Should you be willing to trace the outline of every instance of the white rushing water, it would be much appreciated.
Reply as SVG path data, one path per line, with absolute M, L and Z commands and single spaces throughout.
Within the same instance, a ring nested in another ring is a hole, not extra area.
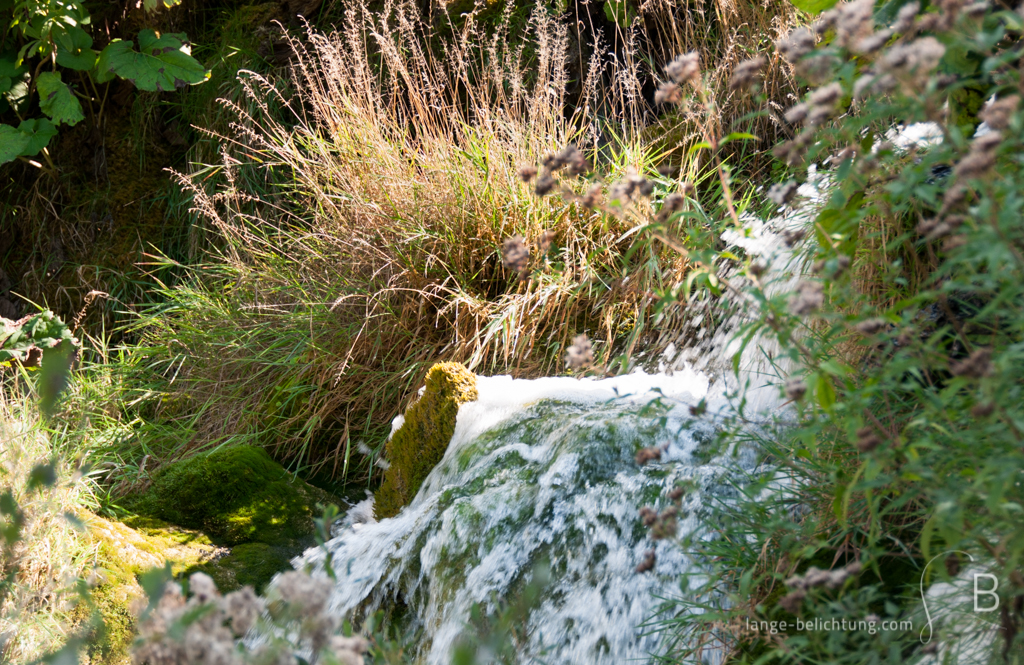
M 739 307 L 706 329 L 684 330 L 660 363 L 660 374 L 636 373 L 602 380 L 563 378 L 516 380 L 506 377 L 478 377 L 479 400 L 460 406 L 455 432 L 443 460 L 434 468 L 410 506 L 393 518 L 367 522 L 368 505 L 358 505 L 328 545 L 337 579 L 331 599 L 331 610 L 357 624 L 378 609 L 399 610 L 402 629 L 415 631 L 421 651 L 416 656 L 433 665 L 447 665 L 476 603 L 493 612 L 495 599 L 514 601 L 531 581 L 539 564 L 549 565 L 550 579 L 522 630 L 525 639 L 516 645 L 519 662 L 555 665 L 645 662 L 663 650 L 656 631 L 647 630 L 665 599 L 685 594 L 683 573 L 700 573 L 677 542 L 653 541 L 638 512 L 645 504 L 661 510 L 670 504 L 666 493 L 684 481 L 696 487 L 683 500 L 677 535 L 700 537 L 708 497 L 725 498 L 733 491 L 726 477 L 755 467 L 753 450 L 718 457 L 716 419 L 734 413 L 737 391 L 744 391 L 745 415 L 773 413 L 779 406 L 779 390 L 764 378 L 770 346 L 753 343 L 740 355 L 740 378 L 730 374 L 736 347 L 735 332 L 748 315 Z M 728 232 L 723 240 L 769 266 L 765 279 L 773 289 L 788 289 L 801 272 L 794 253 L 782 241 L 785 232 L 806 223 L 825 188 L 817 178 L 800 188 L 804 207 L 788 209 L 769 223 L 745 215 L 745 228 Z M 294 563 L 323 573 L 324 550 L 312 549 Z M 660 461 L 641 466 L 634 460 L 638 450 L 654 446 L 665 448 Z M 656 570 L 638 574 L 635 569 L 650 548 L 656 551 Z M 705 401 L 707 414 L 694 417 L 689 407 Z M 703 300 L 689 304 L 695 309 L 720 305 Z
M 408 608 L 404 621 L 422 633 L 423 656 L 428 663 L 446 664 L 476 602 L 491 610 L 493 598 L 513 598 L 530 580 L 541 561 L 550 565 L 550 580 L 524 626 L 529 642 L 520 651 L 521 662 L 540 660 L 548 664 L 644 662 L 660 645 L 640 627 L 655 616 L 661 598 L 679 595 L 681 575 L 693 565 L 677 544 L 652 541 L 637 512 L 640 505 L 668 506 L 667 491 L 686 478 L 699 488 L 685 498 L 679 521 L 679 535 L 697 532 L 704 494 L 729 491 L 720 480 L 726 468 L 702 454 L 716 437 L 711 419 L 691 417 L 689 406 L 707 398 L 710 414 L 727 403 L 709 392 L 708 380 L 692 372 L 676 372 L 673 376 L 634 374 L 603 380 L 478 378 L 479 399 L 460 408 L 455 433 L 445 456 L 429 476 L 411 505 L 394 518 L 344 527 L 328 545 L 338 580 L 330 602 L 333 612 L 358 620 L 379 608 L 401 604 Z M 666 447 L 661 462 L 640 466 L 634 459 L 638 449 L 657 445 Z M 657 549 L 656 571 L 640 574 L 634 571 L 650 548 Z M 313 549 L 296 563 L 322 570 L 324 551 Z M 739 463 L 750 469 L 754 455 L 748 454 Z
M 696 488 L 684 497 L 676 535 L 701 537 L 708 498 L 728 499 L 736 471 L 751 472 L 757 460 L 753 450 L 718 456 L 716 420 L 733 415 L 742 401 L 746 418 L 768 417 L 780 410 L 779 375 L 790 369 L 775 356 L 776 346 L 759 338 L 741 351 L 736 333 L 752 313 L 739 306 L 697 299 L 689 307 L 721 310 L 718 317 L 694 316 L 663 353 L 656 376 L 640 372 L 604 380 L 563 378 L 516 380 L 506 377 L 478 377 L 479 400 L 460 406 L 456 429 L 443 460 L 434 468 L 410 506 L 390 520 L 366 521 L 368 505 L 358 505 L 328 545 L 337 579 L 331 599 L 332 611 L 357 623 L 379 609 L 399 609 L 399 624 L 417 633 L 421 660 L 434 665 L 447 665 L 476 603 L 493 612 L 495 599 L 514 600 L 531 581 L 539 563 L 550 566 L 550 580 L 521 630 L 517 651 L 519 662 L 555 665 L 645 662 L 662 651 L 657 632 L 648 629 L 665 599 L 687 594 L 683 574 L 700 572 L 677 543 L 652 540 L 639 515 L 640 506 L 667 507 L 667 492 L 684 481 Z M 829 176 L 812 171 L 793 205 L 768 222 L 744 214 L 743 228 L 727 231 L 722 240 L 768 267 L 762 279 L 768 294 L 790 291 L 803 272 L 802 258 L 783 241 L 788 231 L 807 226 L 829 190 Z M 294 563 L 322 573 L 325 551 L 312 549 Z M 641 466 L 634 460 L 638 450 L 654 446 L 665 449 L 660 461 Z M 635 572 L 649 549 L 656 550 L 657 564 L 654 572 Z M 705 400 L 707 413 L 694 417 L 689 408 Z M 707 652 L 705 662 L 716 662 L 718 654 Z

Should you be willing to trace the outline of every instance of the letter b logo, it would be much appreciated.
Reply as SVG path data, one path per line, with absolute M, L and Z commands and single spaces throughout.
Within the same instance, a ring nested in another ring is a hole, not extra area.
M 984 573 L 976 573 L 974 576 L 974 612 L 991 612 L 999 609 L 1000 601 L 996 591 L 998 587 L 998 580 L 995 575 Z M 987 607 L 979 607 L 979 595 L 984 595 L 991 596 L 993 600 L 993 604 Z M 979 589 L 979 578 L 985 578 L 991 581 L 992 585 L 989 589 Z

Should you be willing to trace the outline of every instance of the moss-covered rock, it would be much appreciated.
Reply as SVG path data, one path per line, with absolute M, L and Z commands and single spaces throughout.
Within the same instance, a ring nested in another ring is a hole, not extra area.
M 137 514 L 120 523 L 89 514 L 84 519 L 92 542 L 98 582 L 92 593 L 92 607 L 79 606 L 74 620 L 83 625 L 95 610 L 103 620 L 83 654 L 91 665 L 123 665 L 130 661 L 129 651 L 135 635 L 135 618 L 130 606 L 144 594 L 137 580 L 140 574 L 169 562 L 175 575 L 186 577 L 199 570 L 213 577 L 221 591 L 229 591 L 248 584 L 261 591 L 275 574 L 289 568 L 291 558 L 313 543 L 315 504 L 330 502 L 330 496 L 292 476 L 259 448 L 236 447 L 178 462 L 159 471 L 148 491 L 125 502 Z
M 328 503 L 331 499 L 326 493 L 295 477 L 278 464 L 262 449 L 248 446 L 240 446 L 220 450 L 171 464 L 157 473 L 148 491 L 140 497 L 128 502 L 130 508 L 142 515 L 153 516 L 179 526 L 200 530 L 218 544 L 230 546 L 256 542 L 275 546 L 296 545 L 313 534 L 316 503 Z
M 274 546 L 258 542 L 238 545 L 232 548 L 228 554 L 215 560 L 194 566 L 184 573 L 185 578 L 193 572 L 202 572 L 211 576 L 221 591 L 229 591 L 244 586 L 252 586 L 260 594 L 276 573 L 290 569 L 290 561 L 302 548 L 288 545 L 282 546 Z
M 136 519 L 131 526 L 86 513 L 82 516 L 93 548 L 97 582 L 91 593 L 92 608 L 81 603 L 72 614 L 72 623 L 83 624 L 89 620 L 91 611 L 98 613 L 102 621 L 89 641 L 83 654 L 91 665 L 125 665 L 131 661 L 129 651 L 135 635 L 135 616 L 131 609 L 132 603 L 144 595 L 137 580 L 138 575 L 154 567 L 163 567 L 165 561 L 171 562 L 173 572 L 182 573 L 205 562 L 213 561 L 228 550 L 214 544 L 201 533 L 182 529 L 151 519 Z
M 413 499 L 428 474 L 442 458 L 454 433 L 459 404 L 476 400 L 478 396 L 475 375 L 459 363 L 441 363 L 433 366 L 427 374 L 424 394 L 406 411 L 404 423 L 393 435 L 386 447 L 386 455 L 390 465 L 384 476 L 384 481 L 375 494 L 375 514 L 378 519 L 394 516 Z

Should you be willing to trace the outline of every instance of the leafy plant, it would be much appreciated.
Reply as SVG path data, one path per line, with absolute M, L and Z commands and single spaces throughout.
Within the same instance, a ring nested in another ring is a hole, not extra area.
M 17 322 L 9 322 L 0 318 L 0 364 L 15 364 L 29 367 L 40 366 L 40 373 L 37 388 L 41 408 L 46 415 L 52 413 L 58 397 L 65 386 L 72 366 L 75 360 L 79 344 L 66 324 L 50 311 L 46 310 Z
M 811 86 L 807 95 L 785 113 L 795 135 L 773 151 L 797 179 L 773 187 L 768 197 L 787 210 L 791 222 L 779 236 L 793 251 L 775 259 L 719 248 L 701 265 L 713 298 L 720 284 L 747 320 L 739 331 L 740 353 L 749 346 L 775 347 L 767 379 L 793 407 L 759 442 L 768 463 L 736 501 L 723 502 L 714 518 L 724 538 L 683 544 L 712 571 L 663 629 L 675 637 L 672 658 L 698 659 L 708 647 L 730 651 L 737 662 L 896 662 L 935 655 L 952 663 L 964 655 L 963 626 L 974 626 L 987 653 L 1020 663 L 1024 596 L 1024 539 L 1021 532 L 1022 394 L 1024 271 L 1022 136 L 1021 14 L 984 3 L 969 5 L 953 0 L 924 10 L 915 2 L 876 9 L 870 1 L 842 3 L 779 42 L 778 50 Z M 966 564 L 995 578 L 1000 612 L 996 625 L 973 624 L 969 613 L 925 616 L 920 593 L 940 578 L 954 583 Z M 698 112 L 706 109 L 698 72 L 681 77 L 683 58 L 660 93 Z M 728 169 L 718 168 L 723 201 L 711 231 L 750 234 L 746 221 L 730 214 Z M 857 620 L 850 630 L 799 630 L 796 620 Z M 823 197 L 796 214 L 798 179 L 823 189 Z M 655 228 L 670 243 L 677 235 L 670 222 L 693 208 L 683 205 Z M 754 438 L 747 427 L 734 427 L 724 437 L 729 446 Z M 715 152 L 723 144 L 711 130 L 706 148 Z M 989 104 L 969 108 L 974 91 Z M 808 171 L 813 163 L 829 165 L 825 174 Z M 898 121 L 924 134 L 901 133 Z M 778 632 L 749 627 L 783 624 Z M 883 621 L 897 621 L 896 628 L 878 630 Z
M 739 400 L 738 419 L 724 428 L 721 453 L 754 444 L 766 462 L 707 518 L 721 538 L 696 538 L 680 543 L 704 566 L 659 626 L 667 642 L 665 662 L 704 662 L 709 650 L 728 653 L 734 663 L 895 662 L 932 658 L 951 663 L 967 657 L 1021 662 L 1024 649 L 1024 535 L 1021 531 L 1024 334 L 1024 201 L 1022 72 L 1024 22 L 1018 10 L 947 0 L 923 11 L 917 2 L 875 8 L 871 0 L 854 0 L 824 12 L 813 26 L 796 30 L 776 45 L 811 89 L 784 114 L 793 136 L 773 150 L 794 179 L 771 187 L 767 197 L 786 213 L 774 222 L 780 252 L 757 251 L 750 243 L 724 248 L 723 235 L 750 239 L 760 222 L 742 214 L 724 146 L 744 136 L 714 124 L 715 107 L 694 52 L 670 62 L 656 98 L 706 120 L 690 151 L 706 153 L 718 200 L 706 207 L 690 182 L 661 198 L 661 210 L 648 224 L 649 238 L 674 248 L 695 264 L 685 281 L 662 294 L 662 311 L 717 302 L 740 323 L 733 363 L 738 378 L 774 385 L 787 404 L 774 423 L 752 432 Z M 926 597 L 937 579 L 970 586 L 966 566 L 997 581 L 993 599 L 999 618 L 986 622 L 971 618 L 970 591 L 939 616 L 927 614 Z M 756 87 L 763 57 L 738 64 L 731 87 L 738 92 Z M 767 357 L 760 374 L 743 358 L 755 347 Z M 837 629 L 805 629 L 798 621 L 849 622 Z M 549 192 L 559 165 L 549 158 L 541 175 Z M 798 196 L 800 181 L 822 194 L 816 201 Z
M 106 96 L 97 86 L 118 78 L 132 82 L 138 89 L 146 91 L 165 91 L 203 82 L 211 75 L 192 55 L 185 34 L 160 34 L 149 28 L 138 34 L 139 50 L 135 50 L 131 40 L 113 39 L 100 51 L 93 49 L 94 39 L 85 28 L 92 22 L 84 3 L 77 0 L 8 0 L 0 3 L 0 16 L 7 12 L 12 15 L 6 31 L 15 47 L 0 53 L 0 113 L 11 111 L 22 121 L 16 126 L 0 123 L 0 164 L 39 154 L 57 133 L 58 125 L 74 126 L 85 118 L 83 103 L 99 106 L 94 114 L 101 117 Z M 145 0 L 146 11 L 180 4 L 181 0 Z M 44 117 L 31 117 L 32 101 L 38 99 L 38 108 Z M 79 89 L 72 81 L 76 76 L 86 89 Z

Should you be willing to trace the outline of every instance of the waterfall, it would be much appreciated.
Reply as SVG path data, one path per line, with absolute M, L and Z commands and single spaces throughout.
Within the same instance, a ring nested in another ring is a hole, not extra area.
M 746 416 L 777 413 L 780 391 L 763 376 L 789 370 L 773 356 L 773 345 L 757 338 L 741 352 L 735 334 L 752 312 L 735 302 L 722 313 L 722 303 L 706 299 L 687 303 L 693 310 L 720 308 L 718 317 L 691 317 L 692 327 L 677 332 L 657 364 L 658 374 L 635 373 L 608 379 L 549 378 L 517 381 L 509 377 L 478 377 L 479 400 L 460 406 L 455 431 L 444 458 L 431 472 L 412 503 L 393 519 L 365 521 L 366 505 L 354 507 L 348 522 L 327 545 L 337 578 L 331 599 L 332 611 L 357 623 L 380 608 L 403 608 L 398 623 L 417 634 L 418 658 L 432 665 L 447 665 L 476 603 L 493 612 L 495 599 L 513 598 L 531 583 L 538 564 L 547 563 L 551 576 L 517 643 L 518 661 L 554 664 L 646 662 L 661 651 L 658 632 L 648 629 L 664 600 L 688 593 L 687 581 L 700 570 L 676 542 L 654 541 L 638 515 L 640 506 L 667 507 L 669 490 L 682 483 L 695 488 L 683 498 L 676 536 L 703 538 L 708 497 L 727 498 L 733 490 L 727 479 L 737 471 L 752 472 L 758 460 L 753 449 L 720 456 L 716 422 L 734 414 L 737 402 L 746 404 Z M 803 202 L 767 222 L 744 214 L 743 227 L 726 232 L 722 240 L 766 265 L 763 281 L 769 294 L 791 289 L 802 272 L 799 255 L 783 241 L 789 231 L 806 225 L 827 192 L 829 177 L 813 173 L 799 189 Z M 323 574 L 326 552 L 313 548 L 294 562 Z M 638 449 L 661 446 L 661 460 L 641 466 L 635 458 Z M 637 566 L 652 548 L 658 561 L 653 572 L 636 572 Z M 703 400 L 708 410 L 700 416 L 690 409 Z M 704 659 L 714 663 L 720 654 L 708 652 Z
M 658 638 L 641 627 L 654 616 L 661 599 L 684 593 L 679 580 L 694 565 L 675 543 L 653 541 L 637 515 L 639 506 L 667 506 L 666 492 L 685 479 L 697 488 L 684 498 L 678 526 L 678 535 L 699 534 L 703 496 L 728 491 L 721 479 L 727 468 L 708 453 L 716 434 L 713 414 L 728 403 L 710 390 L 706 377 L 682 370 L 671 376 L 638 373 L 602 380 L 562 378 L 515 380 L 508 377 L 478 377 L 479 400 L 460 407 L 454 436 L 442 461 L 433 469 L 412 504 L 392 519 L 346 526 L 327 545 L 338 580 L 331 598 L 332 611 L 357 621 L 382 607 L 404 605 L 406 626 L 420 632 L 421 654 L 428 664 L 446 664 L 476 602 L 491 610 L 494 599 L 513 595 L 530 582 L 538 563 L 547 562 L 551 577 L 523 630 L 529 642 L 521 649 L 520 662 L 612 664 L 641 660 L 658 651 Z M 312 548 L 295 563 L 322 573 L 325 551 Z M 661 462 L 637 465 L 636 451 L 651 446 L 665 447 Z M 657 564 L 653 572 L 634 571 L 650 548 L 656 549 Z M 689 409 L 705 398 L 710 416 L 694 417 Z M 750 452 L 740 456 L 740 464 L 751 469 L 755 456 Z

